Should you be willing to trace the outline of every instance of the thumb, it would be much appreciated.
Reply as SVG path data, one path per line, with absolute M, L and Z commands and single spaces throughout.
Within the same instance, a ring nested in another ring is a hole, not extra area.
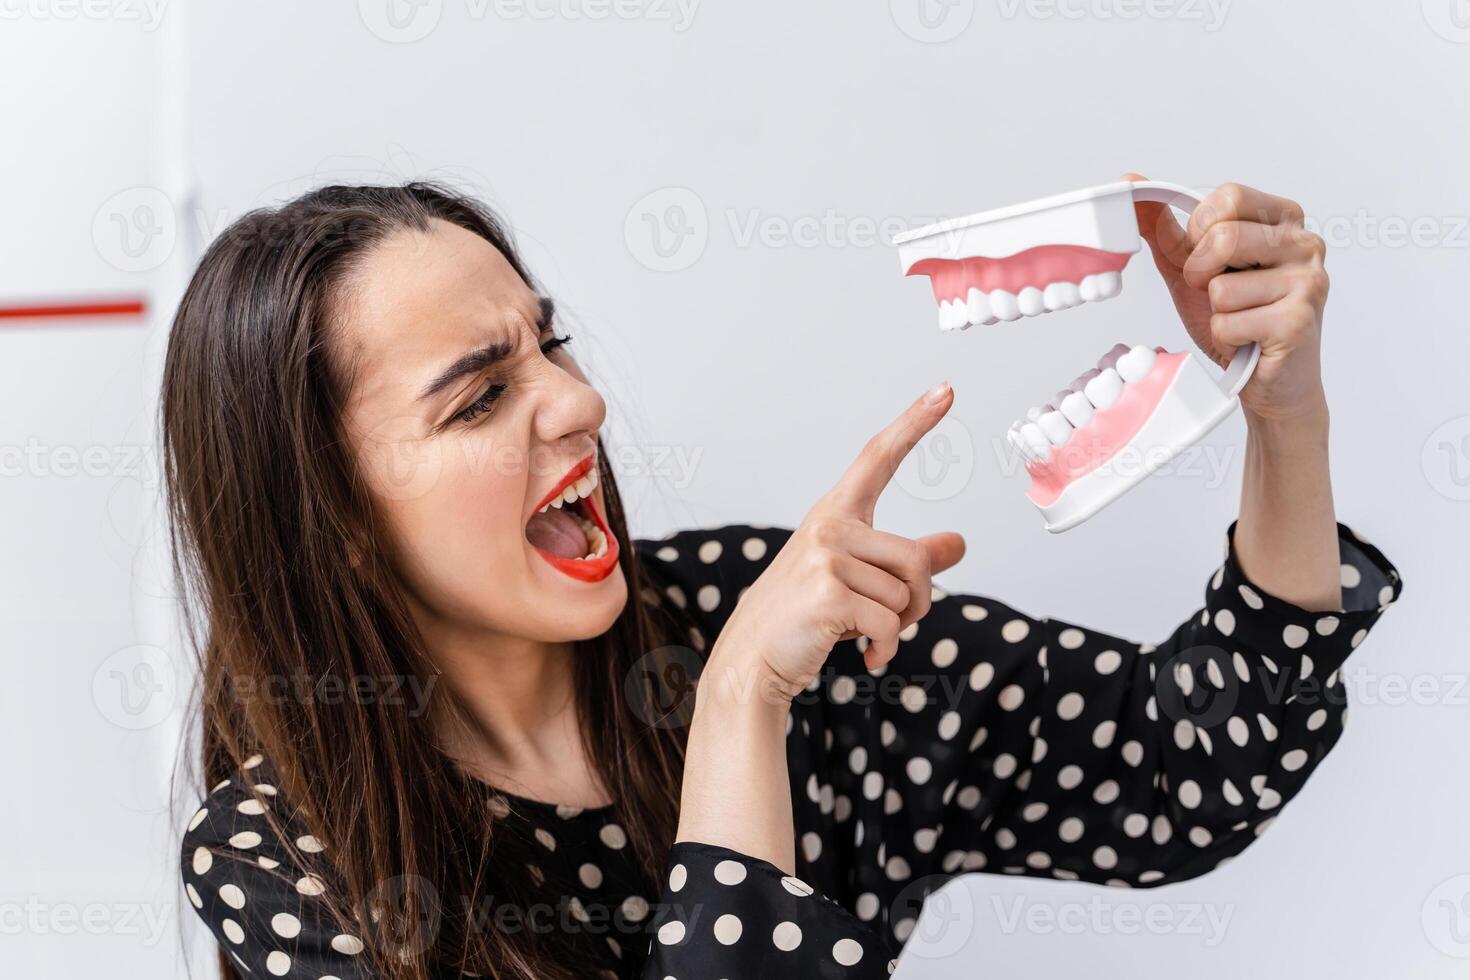
M 1140 235 L 1149 246 L 1157 268 L 1171 287 L 1180 280 L 1182 267 L 1192 251 L 1186 232 L 1180 225 L 1169 206 L 1156 202 L 1135 202 L 1135 209 Z M 1129 173 L 1120 178 L 1127 181 L 1138 181 L 1146 179 L 1141 174 Z
M 931 574 L 942 572 L 956 565 L 964 556 L 966 549 L 965 541 L 960 534 L 953 532 L 943 532 L 919 538 L 917 542 L 927 550 L 929 558 Z

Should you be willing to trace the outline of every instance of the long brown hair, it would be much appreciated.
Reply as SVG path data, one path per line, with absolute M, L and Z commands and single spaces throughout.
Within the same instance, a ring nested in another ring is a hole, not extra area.
M 328 851 L 331 913 L 370 936 L 386 902 L 399 924 L 396 938 L 382 921 L 367 951 L 382 974 L 400 980 L 424 980 L 438 968 L 541 980 L 586 975 L 581 936 L 483 927 L 486 904 L 542 902 L 554 882 L 531 878 L 529 845 L 491 817 L 504 800 L 457 768 L 437 746 L 428 722 L 386 697 L 366 703 L 309 696 L 321 679 L 349 685 L 357 678 L 400 678 L 431 686 L 433 672 L 415 627 L 375 512 L 340 424 L 351 373 L 327 358 L 340 293 L 361 257 L 399 231 L 424 231 L 437 218 L 478 234 L 498 250 L 530 286 L 534 284 L 501 224 L 482 204 L 439 185 L 413 183 L 402 186 L 329 186 L 239 219 L 208 248 L 172 321 L 161 403 L 166 492 L 189 634 L 199 657 L 203 785 L 231 776 L 256 752 L 266 756 L 273 781 Z M 630 601 L 606 635 L 577 644 L 577 706 L 587 753 L 616 806 L 649 888 L 658 879 L 676 828 L 684 730 L 682 724 L 652 723 L 623 690 L 639 658 L 662 647 L 673 628 L 648 598 L 635 550 L 625 546 L 620 560 Z M 628 542 L 615 480 L 603 454 L 600 473 L 611 530 Z M 285 687 L 296 697 L 251 696 Z M 319 855 L 294 853 L 306 867 Z

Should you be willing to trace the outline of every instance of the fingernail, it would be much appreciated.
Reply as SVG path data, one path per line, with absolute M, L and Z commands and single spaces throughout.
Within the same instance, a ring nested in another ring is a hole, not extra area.
M 937 385 L 926 393 L 924 397 L 924 403 L 932 405 L 940 403 L 946 396 L 950 389 L 950 385 L 948 381 L 944 381 Z

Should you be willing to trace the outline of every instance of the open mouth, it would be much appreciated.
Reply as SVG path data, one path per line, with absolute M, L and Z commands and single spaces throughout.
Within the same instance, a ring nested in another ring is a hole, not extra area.
M 526 524 L 525 536 L 537 553 L 551 565 L 570 577 L 585 582 L 598 582 L 610 575 L 618 560 L 619 546 L 596 505 L 593 495 L 598 483 L 595 452 L 574 465 L 542 499 Z

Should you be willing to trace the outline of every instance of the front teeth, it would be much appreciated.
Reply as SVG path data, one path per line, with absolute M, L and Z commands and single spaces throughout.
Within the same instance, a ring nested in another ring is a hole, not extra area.
M 1060 280 L 1043 287 L 1025 286 L 1017 294 L 1001 288 L 985 292 L 972 287 L 965 297 L 939 301 L 939 327 L 946 331 L 1040 315 L 1114 297 L 1121 291 L 1121 274 L 1115 271 L 1084 276 L 1079 284 Z
M 1118 343 L 1098 361 L 1099 367 L 1085 372 L 1055 396 L 1053 403 L 1028 409 L 1023 420 L 1016 421 L 1007 433 L 1007 441 L 1031 464 L 1048 462 L 1052 450 L 1066 445 L 1075 430 L 1087 426 L 1096 412 L 1112 407 L 1124 393 L 1125 384 L 1140 381 L 1150 374 L 1158 357 L 1155 349 L 1140 345 L 1130 348 Z
M 598 484 L 597 469 L 590 470 L 582 477 L 565 487 L 560 496 L 540 508 L 538 512 L 543 513 L 552 508 L 561 508 L 564 503 L 572 503 L 579 499 L 589 496 Z

